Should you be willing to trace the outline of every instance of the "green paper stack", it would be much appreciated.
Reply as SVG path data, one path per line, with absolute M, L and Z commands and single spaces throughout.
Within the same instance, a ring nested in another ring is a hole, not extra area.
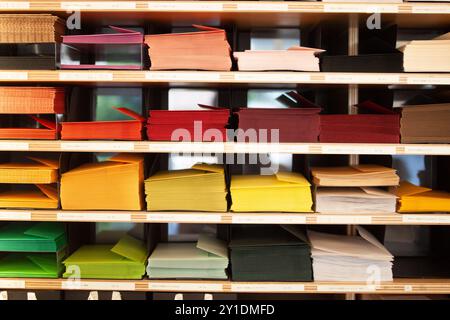
M 229 263 L 227 246 L 225 242 L 208 235 L 200 235 L 197 243 L 159 243 L 149 259 L 147 270 L 149 278 L 162 279 L 166 278 L 171 279 L 227 279 L 226 269 Z
M 21 223 L 10 223 L 0 228 L 0 269 L 0 277 L 58 278 L 63 271 L 62 260 L 65 256 L 67 244 L 67 238 L 64 224 L 43 222 L 35 223 Z
M 145 265 L 148 254 L 145 246 L 143 242 L 128 235 L 126 235 L 114 245 L 87 245 L 83 246 L 76 251 L 68 258 L 64 261 L 67 271 L 62 275 L 66 278 L 71 277 L 76 277 L 88 279 L 141 279 L 145 273 Z M 78 270 L 81 274 L 75 274 Z
M 235 281 L 312 281 L 311 251 L 304 234 L 291 227 L 271 226 L 255 226 L 237 225 L 232 227 L 231 240 L 230 244 L 231 256 L 232 278 Z

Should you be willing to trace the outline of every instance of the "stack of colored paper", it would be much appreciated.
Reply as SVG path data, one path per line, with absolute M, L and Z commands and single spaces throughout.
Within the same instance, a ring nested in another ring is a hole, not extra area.
M 234 56 L 237 61 L 239 70 L 246 71 L 272 71 L 281 70 L 304 71 L 320 71 L 318 55 L 326 50 L 298 46 L 294 46 L 286 50 L 246 50 L 243 52 L 235 52 Z
M 292 172 L 279 172 L 275 175 L 236 175 L 232 176 L 230 189 L 232 200 L 231 210 L 235 212 L 307 212 L 311 212 L 312 202 L 311 185 L 301 174 Z
M 142 197 L 144 174 L 143 157 L 135 154 L 119 154 L 106 161 L 95 163 L 87 163 L 66 172 L 62 174 L 61 183 L 61 204 L 63 209 L 86 210 L 141 210 L 143 205 Z
M 67 238 L 64 224 L 54 223 L 38 222 L 40 223 L 10 223 L 0 228 L 0 252 L 4 253 L 0 258 L 0 277 L 56 278 L 60 276 L 63 270 L 63 267 L 61 262 L 65 255 L 67 243 Z
M 126 235 L 114 245 L 85 245 L 77 250 L 63 262 L 67 270 L 63 275 L 65 278 L 78 276 L 83 279 L 141 279 L 145 273 L 145 266 L 148 254 L 144 243 L 143 242 L 128 235 Z M 70 271 L 79 270 L 80 274 L 75 274 Z
M 6 127 L 0 128 L 0 139 L 28 139 L 49 140 L 53 140 L 57 138 L 57 126 L 55 121 L 51 121 L 43 118 L 39 118 L 33 115 L 28 115 L 27 119 L 31 126 L 35 126 L 34 127 L 18 128 L 12 128 Z M 34 128 L 36 125 L 36 122 L 41 128 Z
M 179 69 L 200 70 L 227 71 L 231 69 L 232 63 L 230 55 L 231 50 L 224 30 L 216 28 L 196 25 L 192 25 L 200 31 L 196 32 L 178 33 L 151 35 L 145 35 L 145 43 L 149 46 L 148 50 L 151 62 L 151 70 L 175 70 Z
M 372 275 L 376 275 L 373 280 L 376 281 L 393 281 L 392 267 L 394 258 L 390 252 L 372 235 L 368 231 L 357 225 L 358 236 L 351 236 L 330 234 L 307 230 L 312 249 L 314 281 L 345 281 L 366 282 Z
M 384 107 L 378 105 L 370 101 L 366 101 L 357 105 L 358 107 L 371 110 L 381 114 L 329 115 L 320 115 L 321 126 L 320 131 L 320 142 L 339 143 L 400 143 L 400 115 L 396 114 L 392 111 Z
M 202 233 L 196 243 L 159 243 L 151 255 L 148 260 L 147 273 L 150 278 L 194 279 L 227 279 L 226 269 L 229 263 L 227 244 L 223 241 Z
M 61 139 L 66 140 L 102 139 L 103 140 L 142 140 L 142 129 L 145 118 L 130 109 L 113 107 L 113 108 L 121 113 L 133 118 L 133 120 L 103 121 L 77 122 L 64 122 L 61 124 L 62 128 L 61 133 Z
M 225 180 L 224 169 L 222 165 L 195 164 L 191 169 L 159 172 L 145 180 L 145 188 L 147 207 L 149 211 L 166 210 L 197 211 L 210 211 L 225 212 L 227 209 L 227 192 Z
M 0 114 L 64 114 L 65 98 L 65 93 L 63 88 L 49 87 L 0 87 Z
M 450 143 L 450 103 L 443 103 L 441 104 L 417 105 L 403 106 L 402 111 L 401 126 L 400 130 L 402 143 Z
M 0 14 L 0 43 L 50 43 L 59 42 L 65 31 L 65 21 L 58 17 L 50 14 Z
M 7 208 L 23 208 L 46 209 L 54 209 L 58 208 L 58 196 L 57 189 L 50 185 L 44 185 L 35 185 L 32 190 L 14 190 L 4 191 L 0 193 L 0 207 Z
M 436 191 L 428 188 L 417 186 L 406 181 L 402 181 L 396 191 L 396 193 L 399 197 L 399 212 L 450 212 L 450 193 L 443 191 Z
M 227 109 L 216 109 L 214 110 L 194 110 L 186 111 L 164 110 L 151 110 L 147 122 L 147 135 L 150 141 L 215 141 L 223 142 L 227 140 L 226 128 L 231 112 Z
M 248 225 L 233 225 L 231 230 L 230 253 L 231 257 L 232 277 L 233 281 L 312 281 L 311 254 L 311 250 L 305 236 L 295 228 L 289 227 L 283 228 L 279 226 L 271 225 L 260 225 L 256 226 Z
M 344 167 L 315 167 L 311 169 L 314 184 L 317 186 L 344 187 L 361 187 L 384 186 L 397 186 L 399 183 L 399 179 L 395 169 L 377 165 L 371 165 L 359 165 Z

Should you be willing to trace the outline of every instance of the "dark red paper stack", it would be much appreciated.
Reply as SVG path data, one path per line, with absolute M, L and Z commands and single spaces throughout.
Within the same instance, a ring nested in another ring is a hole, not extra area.
M 158 141 L 210 141 L 223 142 L 227 140 L 226 132 L 226 128 L 229 119 L 230 113 L 229 109 L 218 109 L 181 111 L 175 110 L 151 110 L 147 122 L 147 133 L 149 140 Z
M 339 143 L 400 143 L 400 115 L 384 107 L 378 105 L 370 101 L 366 101 L 357 105 L 358 108 L 363 108 L 380 114 L 333 115 L 321 115 L 321 121 L 320 142 Z

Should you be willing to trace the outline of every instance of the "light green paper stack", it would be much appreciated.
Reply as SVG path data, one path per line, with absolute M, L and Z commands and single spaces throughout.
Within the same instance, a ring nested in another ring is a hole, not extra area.
M 83 246 L 75 252 L 68 258 L 64 261 L 67 271 L 62 275 L 66 278 L 79 276 L 80 278 L 103 279 L 141 279 L 145 273 L 145 265 L 147 257 L 147 251 L 144 243 L 126 234 L 116 245 L 87 245 Z M 79 275 L 73 273 L 78 271 L 77 270 L 81 271 Z
M 225 242 L 207 235 L 201 235 L 197 243 L 159 243 L 149 259 L 147 270 L 148 278 L 160 279 L 165 278 L 188 279 L 227 279 L 226 269 L 229 263 L 227 246 Z

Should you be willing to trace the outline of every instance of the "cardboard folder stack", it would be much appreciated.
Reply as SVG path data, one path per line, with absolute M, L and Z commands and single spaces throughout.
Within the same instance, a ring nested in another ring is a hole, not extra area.
M 399 212 L 450 212 L 450 193 L 443 191 L 438 191 L 423 187 L 417 186 L 406 181 L 402 181 L 396 191 L 396 193 L 399 198 Z
M 148 260 L 147 273 L 150 278 L 194 279 L 227 279 L 226 269 L 229 263 L 227 243 L 210 235 L 202 234 L 196 243 L 159 243 L 151 255 Z
M 144 171 L 144 160 L 142 156 L 135 154 L 118 154 L 106 161 L 94 163 L 85 163 L 62 174 L 61 181 L 61 204 L 63 209 L 84 210 L 141 210 L 143 205 L 142 193 L 143 189 Z
M 33 223 L 21 223 L 10 223 L 0 228 L 0 254 L 0 277 L 9 277 L 13 278 L 17 277 L 36 278 L 58 278 L 64 269 L 61 262 L 65 255 L 67 244 L 67 237 L 64 224 L 43 222 Z
M 353 236 L 330 234 L 308 230 L 308 237 L 312 247 L 313 268 L 314 278 L 315 281 L 346 281 L 365 282 L 371 279 L 374 281 L 393 281 L 392 265 L 393 256 L 375 237 L 362 227 L 357 226 L 358 236 Z
M 218 109 L 181 111 L 175 110 L 151 110 L 147 122 L 147 135 L 150 141 L 155 141 L 210 141 L 223 142 L 227 140 L 226 128 L 228 124 L 230 113 L 229 109 Z
M 175 70 L 180 69 L 197 70 L 230 71 L 232 64 L 230 53 L 231 49 L 227 40 L 225 30 L 211 27 L 194 25 L 199 31 L 195 32 L 177 33 L 150 35 L 145 35 L 145 43 L 149 46 L 148 50 L 151 62 L 151 70 Z
M 319 140 L 322 142 L 337 143 L 400 143 L 400 115 L 395 113 L 391 110 L 375 103 L 371 101 L 365 101 L 355 106 L 361 109 L 365 109 L 379 114 L 331 115 L 321 115 L 320 118 L 321 127 Z
M 59 42 L 65 30 L 65 21 L 58 17 L 50 14 L 0 14 L 0 43 L 50 43 Z
M 450 103 L 442 103 L 440 104 L 418 105 L 402 106 L 402 112 L 401 125 L 400 130 L 402 143 L 450 143 Z
M 274 175 L 232 175 L 230 190 L 232 199 L 231 211 L 236 212 L 311 212 L 312 203 L 311 186 L 309 182 L 301 174 L 293 172 L 279 172 Z
M 298 46 L 294 46 L 286 50 L 246 50 L 243 52 L 235 52 L 234 56 L 237 61 L 238 69 L 242 71 L 273 71 L 280 70 L 303 71 L 320 71 L 318 55 L 326 50 Z
M 227 209 L 227 191 L 223 165 L 196 164 L 190 169 L 158 172 L 152 176 L 145 180 L 145 188 L 147 207 L 149 211 L 166 210 L 195 211 L 208 211 L 225 212 Z
M 415 40 L 410 42 L 400 49 L 404 54 L 404 71 L 409 72 L 450 72 L 450 32 L 430 40 Z
M 0 163 L 0 184 L 23 185 L 29 185 L 28 188 L 23 188 L 17 189 L 13 188 L 6 190 L 0 192 L 0 207 L 11 208 L 29 208 L 56 209 L 58 206 L 58 196 L 56 187 L 52 185 L 58 181 L 58 175 L 59 163 L 55 160 L 29 157 L 34 162 L 16 163 Z
M 61 132 L 61 139 L 66 140 L 81 140 L 88 139 L 111 140 L 142 140 L 142 129 L 145 118 L 133 111 L 127 108 L 122 108 L 112 107 L 117 111 L 130 117 L 132 120 L 103 121 L 75 122 L 63 122 L 61 125 L 62 129 Z
M 85 245 L 78 249 L 63 262 L 66 268 L 66 271 L 63 276 L 66 277 L 78 277 L 84 279 L 141 279 L 145 273 L 145 266 L 148 254 L 144 243 L 141 241 L 128 235 L 124 235 L 116 244 L 110 245 L 97 244 L 91 245 Z M 72 272 L 76 270 L 79 270 L 79 275 Z
M 302 232 L 295 228 L 287 226 L 283 227 L 275 225 L 233 225 L 231 231 L 230 251 L 232 272 L 232 279 L 235 281 L 312 281 L 311 254 L 311 250 L 305 236 Z

